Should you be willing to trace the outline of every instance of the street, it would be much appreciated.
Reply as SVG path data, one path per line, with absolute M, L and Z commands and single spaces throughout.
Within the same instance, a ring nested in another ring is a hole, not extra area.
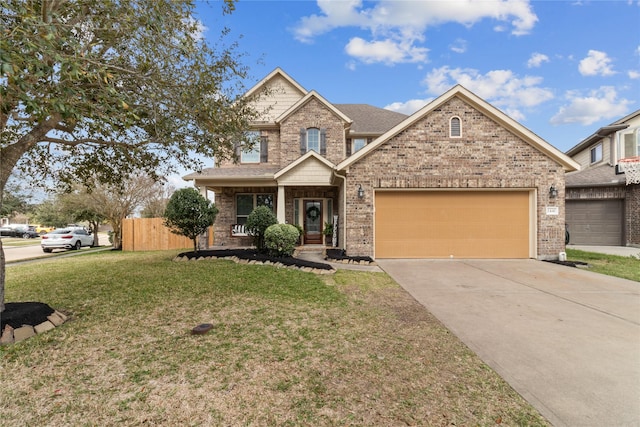
M 23 240 L 20 240 L 21 246 L 11 246 L 11 240 L 15 241 L 15 239 L 9 239 L 3 238 L 3 248 L 5 256 L 5 262 L 9 263 L 24 260 L 39 258 L 47 258 L 63 252 L 72 253 L 76 253 L 88 250 L 91 248 L 82 248 L 81 251 L 61 250 L 56 250 L 52 253 L 44 253 L 40 245 L 41 239 L 30 239 L 25 242 L 31 243 L 33 244 L 24 245 Z M 99 243 L 103 243 L 108 241 L 107 235 L 99 232 Z

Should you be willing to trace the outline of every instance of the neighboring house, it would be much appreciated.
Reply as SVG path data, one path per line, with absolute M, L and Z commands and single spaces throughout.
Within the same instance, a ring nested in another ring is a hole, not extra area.
M 631 114 L 607 126 L 601 128 L 565 153 L 581 164 L 581 170 L 566 174 L 566 219 L 571 238 L 570 244 L 640 246 L 640 184 L 628 183 L 629 177 L 620 170 L 620 160 L 640 156 L 640 109 Z
M 315 91 L 307 91 L 278 67 L 244 95 L 252 98 L 266 87 L 270 96 L 257 98 L 256 106 L 261 109 L 269 108 L 262 121 L 254 123 L 246 138 L 256 142 L 250 151 L 240 149 L 238 164 L 227 163 L 187 176 L 203 194 L 213 190 L 218 213 L 215 229 L 216 245 L 241 246 L 251 244 L 243 225 L 255 206 L 266 205 L 274 209 L 279 221 L 298 225 L 304 229 L 303 245 L 322 244 L 322 226 L 337 216 L 338 245 L 350 255 L 380 258 L 525 258 L 557 259 L 564 246 L 564 172 L 578 169 L 577 163 L 524 127 L 462 86 L 456 86 L 410 116 L 360 104 L 332 104 Z

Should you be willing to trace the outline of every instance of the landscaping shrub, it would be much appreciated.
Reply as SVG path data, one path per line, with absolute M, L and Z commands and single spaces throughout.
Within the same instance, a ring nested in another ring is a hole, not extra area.
M 172 233 L 185 236 L 193 241 L 194 251 L 197 252 L 198 248 L 197 242 L 198 236 L 206 232 L 207 228 L 214 223 L 218 210 L 213 204 L 204 197 L 194 188 L 183 188 L 174 192 L 168 203 L 164 213 L 164 225 L 171 229 Z
M 297 228 L 290 224 L 275 224 L 267 228 L 264 235 L 265 245 L 270 255 L 279 257 L 292 256 L 299 236 L 299 232 Z
M 252 211 L 247 218 L 245 226 L 249 231 L 253 238 L 253 242 L 259 252 L 265 252 L 264 234 L 267 228 L 278 223 L 276 215 L 272 211 L 271 209 L 265 206 L 259 206 Z

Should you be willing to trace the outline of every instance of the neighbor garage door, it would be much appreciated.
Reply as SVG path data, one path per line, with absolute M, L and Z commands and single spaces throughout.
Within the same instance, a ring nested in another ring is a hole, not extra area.
M 566 200 L 566 221 L 570 234 L 570 244 L 595 245 L 622 245 L 623 223 L 623 201 L 619 199 L 612 200 Z
M 529 192 L 525 191 L 377 191 L 375 195 L 375 258 L 481 258 L 530 258 L 530 223 Z

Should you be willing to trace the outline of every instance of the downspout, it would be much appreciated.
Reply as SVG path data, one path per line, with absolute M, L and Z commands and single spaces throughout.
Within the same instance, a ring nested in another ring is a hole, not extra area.
M 347 228 L 346 201 L 347 200 L 346 193 L 346 177 L 338 174 L 334 168 L 333 173 L 334 177 L 339 178 L 343 180 L 343 199 L 342 208 L 344 213 L 343 216 L 343 232 L 340 236 L 340 240 L 342 240 L 344 244 L 342 245 L 343 249 L 346 249 L 346 232 Z

